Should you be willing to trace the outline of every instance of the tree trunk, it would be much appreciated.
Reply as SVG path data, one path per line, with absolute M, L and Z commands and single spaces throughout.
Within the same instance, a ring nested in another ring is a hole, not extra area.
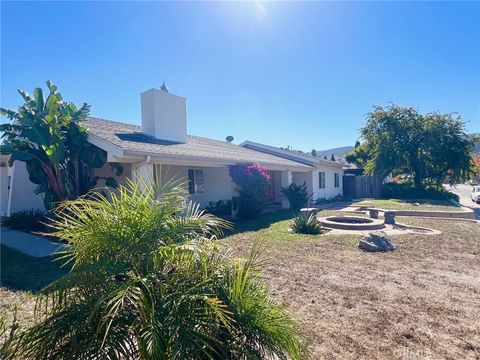
M 422 179 L 422 178 L 418 171 L 417 170 L 414 174 L 414 184 L 415 188 L 419 190 L 423 188 Z

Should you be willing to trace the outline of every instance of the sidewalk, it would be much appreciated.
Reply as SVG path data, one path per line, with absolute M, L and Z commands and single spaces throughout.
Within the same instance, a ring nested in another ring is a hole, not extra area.
M 63 247 L 62 244 L 53 242 L 46 238 L 20 231 L 7 229 L 2 227 L 0 235 L 0 242 L 1 244 L 12 248 L 34 257 L 43 257 L 52 255 L 55 251 L 59 250 Z

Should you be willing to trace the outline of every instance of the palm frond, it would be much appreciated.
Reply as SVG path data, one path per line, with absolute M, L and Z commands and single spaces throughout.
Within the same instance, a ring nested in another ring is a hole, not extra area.
M 177 182 L 158 187 L 142 181 L 136 183 L 130 182 L 116 191 L 104 195 L 96 191 L 72 201 L 61 203 L 54 211 L 49 225 L 55 235 L 67 242 L 66 248 L 57 255 L 59 260 L 73 265 L 69 273 L 42 290 L 37 302 L 36 311 L 38 322 L 21 333 L 15 343 L 21 358 L 144 359 L 301 359 L 306 354 L 298 327 L 284 308 L 272 299 L 260 276 L 261 254 L 266 245 L 256 242 L 246 261 L 237 261 L 229 249 L 217 239 L 230 224 L 199 209 L 197 205 L 187 203 L 183 184 Z

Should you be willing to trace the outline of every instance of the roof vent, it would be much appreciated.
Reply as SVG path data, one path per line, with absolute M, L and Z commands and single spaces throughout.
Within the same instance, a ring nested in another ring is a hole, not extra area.
M 163 81 L 163 83 L 160 88 L 162 90 L 166 92 L 169 92 L 169 90 L 165 83 L 165 81 Z

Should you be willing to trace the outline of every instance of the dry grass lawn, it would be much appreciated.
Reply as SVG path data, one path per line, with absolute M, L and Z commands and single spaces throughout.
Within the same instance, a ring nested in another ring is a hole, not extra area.
M 257 237 L 271 242 L 265 255 L 269 259 L 264 274 L 274 293 L 290 310 L 301 324 L 310 343 L 314 359 L 480 359 L 480 225 L 468 222 L 399 218 L 401 223 L 431 227 L 442 231 L 443 235 L 431 236 L 413 234 L 394 236 L 393 241 L 397 246 L 395 253 L 363 253 L 355 247 L 360 236 L 303 236 L 287 234 L 288 221 L 279 221 L 256 232 L 243 232 L 229 237 L 227 241 L 242 255 Z
M 480 225 L 469 222 L 399 218 L 400 222 L 413 225 L 431 227 L 442 231 L 443 235 L 433 236 L 413 234 L 392 236 L 397 249 L 394 253 L 370 254 L 359 251 L 356 247 L 360 235 L 332 235 L 312 236 L 287 234 L 289 212 L 280 212 L 267 215 L 259 220 L 238 224 L 239 233 L 229 236 L 226 240 L 242 257 L 257 237 L 270 243 L 264 255 L 268 261 L 263 273 L 272 290 L 274 296 L 286 305 L 301 325 L 308 340 L 314 359 L 480 359 Z M 9 321 L 16 305 L 21 326 L 32 323 L 35 296 L 26 290 L 25 284 L 13 282 L 30 274 L 41 274 L 43 265 L 53 274 L 48 262 L 40 264 L 38 260 L 23 258 L 18 253 L 4 254 L 2 264 L 2 279 L 6 279 L 7 272 L 12 273 L 10 289 L 0 289 L 0 311 Z M 15 264 L 32 262 L 27 274 L 21 274 Z M 34 284 L 40 284 L 42 279 L 28 280 Z

